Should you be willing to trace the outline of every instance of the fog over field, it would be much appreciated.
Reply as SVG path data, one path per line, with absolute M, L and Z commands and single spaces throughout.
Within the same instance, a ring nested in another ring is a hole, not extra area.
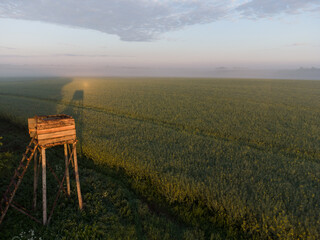
M 109 66 L 92 68 L 89 72 L 85 67 L 83 68 L 76 66 L 51 66 L 41 65 L 37 66 L 29 65 L 16 65 L 4 64 L 0 66 L 0 75 L 3 77 L 36 77 L 61 76 L 65 77 L 82 76 L 90 76 L 102 77 L 106 76 L 129 77 L 189 77 L 212 78 L 254 78 L 277 79 L 317 80 L 320 80 L 320 69 L 312 67 L 310 68 L 286 69 L 263 69 L 229 68 L 224 67 L 210 68 L 199 68 L 195 69 L 185 68 L 158 68 L 152 67 L 148 68 L 138 67 L 113 67 Z

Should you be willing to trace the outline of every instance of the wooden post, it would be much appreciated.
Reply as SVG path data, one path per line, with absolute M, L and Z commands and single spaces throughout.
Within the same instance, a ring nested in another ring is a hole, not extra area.
M 45 148 L 41 148 L 42 162 L 42 187 L 43 205 L 43 224 L 44 226 L 47 222 L 47 207 L 46 190 L 46 157 Z
M 68 196 L 70 196 L 70 183 L 69 170 L 69 166 L 68 151 L 67 145 L 65 142 L 64 147 L 65 163 L 65 172 L 66 176 L 67 192 Z
M 33 210 L 37 209 L 36 208 L 37 202 L 37 187 L 38 177 L 37 164 L 38 166 L 37 152 L 38 150 L 36 149 L 34 156 L 34 184 L 33 201 Z
M 81 193 L 80 184 L 78 169 L 77 157 L 76 150 L 76 143 L 74 143 L 73 146 L 73 150 L 74 166 L 75 174 L 77 190 L 79 203 L 79 207 L 81 210 L 83 206 Z

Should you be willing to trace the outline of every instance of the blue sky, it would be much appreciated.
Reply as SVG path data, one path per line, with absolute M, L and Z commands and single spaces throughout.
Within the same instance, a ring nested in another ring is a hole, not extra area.
M 320 0 L 226 0 L 222 1 L 208 0 L 98 0 L 1 0 L 0 5 L 0 73 L 10 75 L 19 72 L 28 74 L 33 73 L 52 75 L 128 75 L 156 75 L 167 72 L 169 76 L 176 73 L 194 70 L 194 75 L 216 69 L 295 69 L 301 67 L 320 67 Z

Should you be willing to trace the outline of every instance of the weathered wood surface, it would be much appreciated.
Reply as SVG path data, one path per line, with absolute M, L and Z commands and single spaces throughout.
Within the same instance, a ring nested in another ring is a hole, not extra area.
M 37 116 L 33 118 L 29 118 L 28 121 L 29 133 L 31 137 L 35 136 L 40 146 L 59 145 L 58 143 L 74 141 L 76 139 L 75 120 L 71 116 L 65 115 L 51 115 L 47 116 Z
M 75 175 L 77 190 L 79 206 L 80 209 L 84 208 L 83 207 L 83 203 L 82 199 L 80 183 L 79 176 L 79 172 L 77 158 L 76 148 L 76 144 L 73 144 L 73 153 L 74 167 Z
M 66 177 L 67 191 L 69 197 L 70 195 L 70 184 L 69 169 L 69 165 L 68 150 L 66 142 L 64 145 L 65 164 L 65 173 Z
M 61 119 L 61 120 L 43 121 L 39 121 L 38 119 L 36 126 L 37 130 L 49 129 L 54 128 L 66 126 L 75 125 L 75 123 L 74 119 Z
M 70 136 L 66 136 L 54 138 L 50 139 L 38 140 L 39 145 L 44 146 L 51 144 L 60 143 L 68 142 L 66 143 L 72 142 L 76 140 L 76 135 L 68 135 Z
M 38 141 L 47 139 L 58 138 L 66 136 L 74 135 L 75 136 L 76 134 L 76 130 L 74 129 L 72 130 L 62 131 L 49 133 L 45 134 L 38 134 Z
M 70 125 L 66 126 L 53 128 L 45 129 L 42 130 L 38 129 L 37 132 L 38 135 L 42 134 L 51 133 L 64 131 L 68 130 L 72 130 L 75 129 L 75 125 Z
M 47 222 L 47 205 L 46 182 L 46 157 L 45 148 L 41 148 L 42 162 L 42 188 L 43 212 L 43 224 L 44 226 Z
M 36 133 L 36 128 L 35 130 L 36 125 L 36 121 L 35 118 L 28 118 L 28 126 L 30 137 L 34 137 Z
M 34 184 L 33 201 L 33 210 L 37 209 L 36 208 L 37 202 L 37 192 L 38 176 L 38 172 L 39 172 L 37 168 L 38 164 L 38 162 L 37 149 L 34 155 Z M 40 158 L 41 160 L 41 157 Z
M 36 115 L 37 119 L 42 120 L 49 120 L 64 119 L 68 119 L 72 118 L 68 115 L 64 114 L 58 114 L 54 115 L 43 115 L 37 116 Z

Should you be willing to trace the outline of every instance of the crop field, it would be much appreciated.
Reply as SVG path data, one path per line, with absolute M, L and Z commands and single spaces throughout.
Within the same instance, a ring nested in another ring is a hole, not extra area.
M 241 232 L 246 236 L 258 238 L 301 239 L 320 239 L 320 81 L 221 79 L 201 79 L 91 78 L 62 78 L 42 79 L 0 79 L 0 115 L 26 126 L 28 116 L 64 113 L 71 115 L 76 119 L 77 135 L 81 152 L 93 160 L 96 165 L 101 167 L 108 166 L 122 171 L 132 179 L 132 183 L 138 192 L 147 198 L 153 200 L 159 197 L 172 206 L 187 206 L 182 210 L 176 210 L 183 220 L 196 225 L 206 221 L 207 225 L 226 227 L 232 232 Z

